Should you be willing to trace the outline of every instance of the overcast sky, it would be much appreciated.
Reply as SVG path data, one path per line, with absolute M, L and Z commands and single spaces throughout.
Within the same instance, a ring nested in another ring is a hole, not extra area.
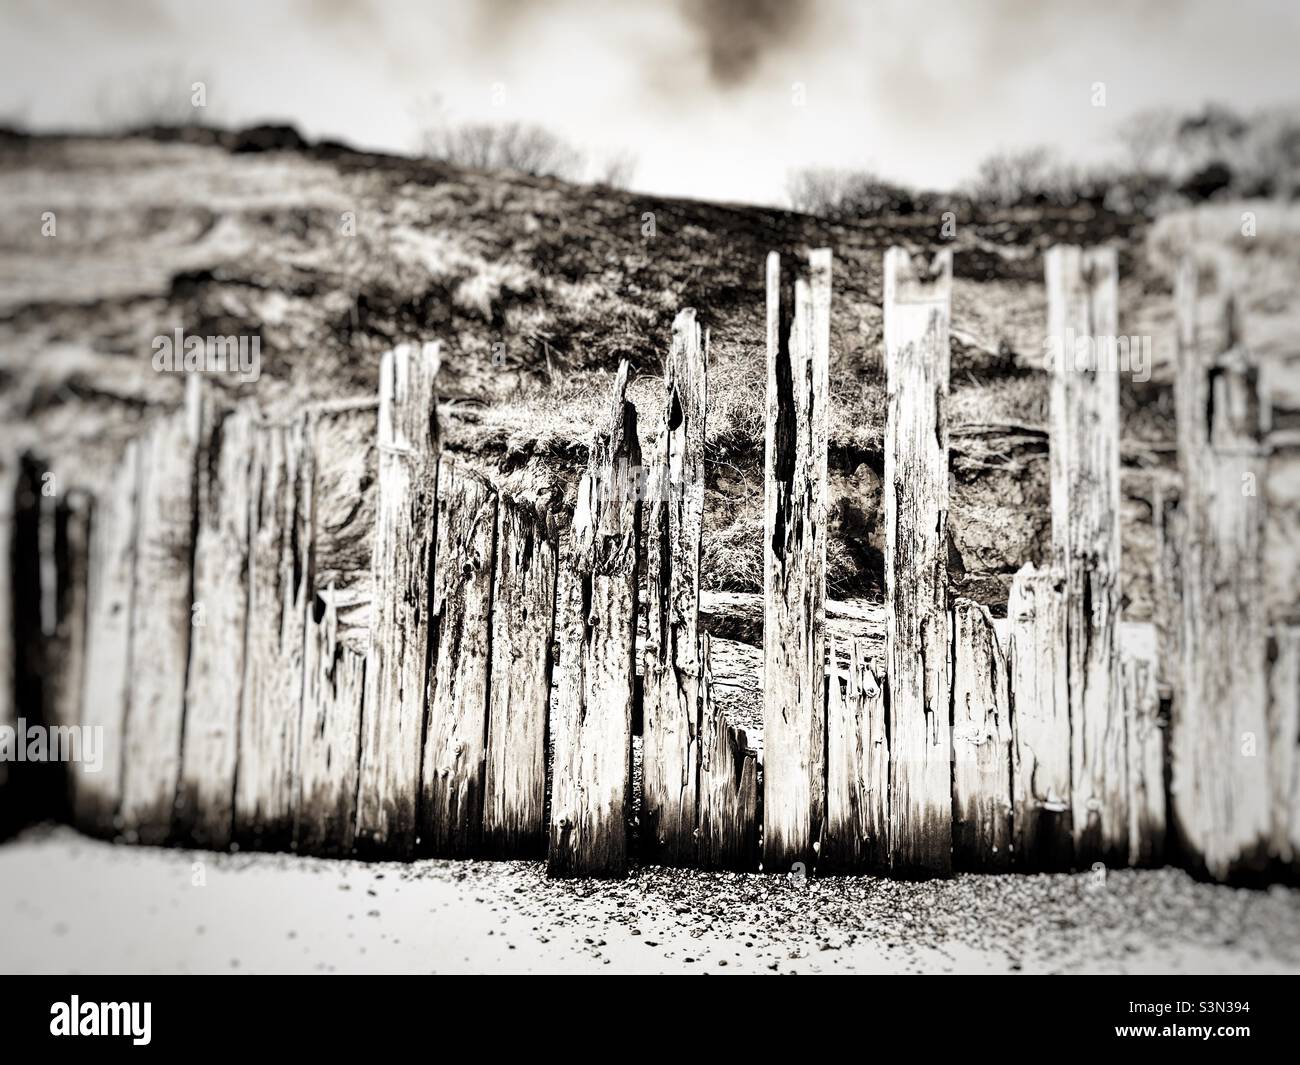
M 638 158 L 634 188 L 729 201 L 781 202 L 789 168 L 812 164 L 871 168 L 889 178 L 942 189 L 961 182 L 994 149 L 1044 143 L 1082 160 L 1112 152 L 1115 125 L 1136 110 L 1167 104 L 1190 110 L 1211 99 L 1248 109 L 1300 99 L 1300 0 L 1149 0 L 1145 2 L 1022 0 L 717 0 L 54 0 L 0 0 L 0 116 L 38 128 L 103 125 L 139 94 L 171 90 L 187 98 L 192 80 L 206 81 L 210 118 L 225 125 L 289 119 L 310 137 L 332 137 L 370 148 L 409 151 L 436 98 L 450 119 L 523 119 L 545 123 L 596 156 L 624 149 Z M 1092 105 L 1097 82 L 1105 84 L 1105 107 Z

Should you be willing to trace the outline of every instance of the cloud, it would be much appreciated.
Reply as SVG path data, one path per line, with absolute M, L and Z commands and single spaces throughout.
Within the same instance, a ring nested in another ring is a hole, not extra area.
M 707 59 L 709 74 L 719 87 L 737 86 L 749 80 L 756 72 L 767 54 L 796 45 L 819 19 L 820 6 L 815 0 L 682 0 L 681 8 L 686 21 L 697 34 Z

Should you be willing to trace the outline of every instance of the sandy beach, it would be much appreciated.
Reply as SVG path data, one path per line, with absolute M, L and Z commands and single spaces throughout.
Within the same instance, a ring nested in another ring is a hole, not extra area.
M 1276 887 L 1263 893 L 1202 884 L 1175 870 L 1040 876 L 960 876 L 948 881 L 904 883 L 868 877 L 801 880 L 782 875 L 708 873 L 647 867 L 621 882 L 548 881 L 542 863 L 418 861 L 410 864 L 320 860 L 285 854 L 231 854 L 121 846 L 84 837 L 67 828 L 39 828 L 0 846 L 0 906 L 8 916 L 0 947 L 0 970 L 9 973 L 714 973 L 1174 973 L 1300 973 L 1300 891 Z

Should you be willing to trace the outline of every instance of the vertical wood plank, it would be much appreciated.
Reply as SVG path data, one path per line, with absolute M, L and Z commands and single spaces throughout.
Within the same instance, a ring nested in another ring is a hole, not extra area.
M 73 820 L 79 829 L 93 835 L 112 836 L 118 827 L 116 820 L 122 792 L 123 746 L 132 674 L 130 635 L 134 600 L 138 493 L 140 482 L 140 447 L 135 440 L 125 443 L 121 457 L 97 501 L 92 520 L 87 583 L 87 624 L 85 662 L 80 720 L 83 727 L 96 731 L 103 753 L 101 770 L 76 775 Z
M 178 839 L 203 848 L 226 849 L 231 839 L 247 619 L 250 492 L 256 416 L 251 408 L 219 410 L 211 399 L 204 417 L 213 425 L 198 471 L 198 522 L 195 542 L 193 615 L 180 777 L 176 806 L 175 833 Z
M 557 533 L 549 516 L 513 497 L 502 495 L 499 500 L 493 603 L 483 842 L 485 853 L 502 858 L 539 858 L 545 855 L 547 833 L 545 819 L 547 732 L 552 680 L 552 642 L 555 630 L 556 582 L 558 555 Z
M 338 856 L 350 854 L 353 848 L 370 617 L 378 464 L 376 442 L 377 404 L 373 401 L 350 407 L 309 412 L 306 431 L 311 505 L 308 572 L 311 592 L 306 616 L 298 777 L 299 797 L 295 820 L 295 842 L 298 853 Z
M 1010 867 L 1012 856 L 1012 826 L 1011 735 L 1008 669 L 989 611 L 979 604 L 964 598 L 955 601 L 953 611 L 952 722 L 953 770 L 953 867 L 971 871 L 1002 871 Z
M 1125 865 L 1128 857 L 1127 769 L 1118 658 L 1120 544 L 1119 417 L 1119 370 L 1076 358 L 1082 345 L 1098 346 L 1117 337 L 1117 258 L 1114 249 L 1050 248 L 1045 261 L 1049 310 L 1049 336 L 1057 347 L 1051 374 L 1050 420 L 1052 532 L 1055 563 L 1065 574 L 1067 593 L 1067 640 L 1072 751 L 1072 807 L 1077 862 Z
M 638 485 L 641 461 L 635 408 L 626 398 L 628 366 L 624 361 L 616 377 L 608 423 L 593 439 L 588 465 L 580 481 L 572 528 L 572 564 L 561 580 L 561 604 L 558 615 L 559 670 L 553 721 L 554 765 L 547 872 L 553 876 L 622 876 L 626 874 L 637 605 L 637 571 L 641 491 Z
M 1267 865 L 1271 824 L 1267 707 L 1267 599 L 1263 583 L 1264 487 L 1269 410 L 1254 363 L 1238 344 L 1235 304 L 1222 279 L 1220 292 L 1202 291 L 1199 270 L 1189 263 L 1180 271 L 1176 291 L 1179 319 L 1180 352 L 1175 387 L 1180 466 L 1183 478 L 1178 555 L 1181 579 L 1179 648 L 1181 653 L 1171 745 L 1171 791 L 1175 829 L 1185 858 L 1218 879 L 1257 874 Z
M 869 648 L 865 641 L 851 639 L 841 646 L 831 643 L 827 727 L 827 829 L 819 867 L 835 874 L 889 869 L 888 820 L 889 756 L 885 724 L 884 690 L 869 663 Z
M 102 767 L 102 733 L 93 735 L 88 749 L 78 728 L 81 723 L 81 704 L 85 683 L 90 539 L 92 534 L 94 499 L 86 490 L 73 487 L 60 495 L 55 514 L 55 626 L 45 718 L 47 724 L 61 731 L 60 745 L 65 744 L 75 760 L 60 763 L 55 774 L 59 794 L 53 798 L 53 809 L 60 820 L 68 819 L 72 811 L 78 778 L 90 771 L 91 759 Z
M 17 617 L 14 610 L 12 566 L 17 478 L 17 463 L 14 456 L 3 453 L 0 457 L 0 727 L 16 728 L 18 715 L 14 697 L 15 676 L 14 664 L 17 647 Z M 16 828 L 18 804 L 11 762 L 0 759 L 0 840 Z
M 697 861 L 701 868 L 708 870 L 750 871 L 756 867 L 758 856 L 758 803 L 757 756 L 744 729 L 731 725 L 714 696 L 709 661 L 709 640 L 707 635 L 701 637 L 698 660 L 701 664 L 700 691 L 702 722 L 700 741 L 699 811 Z
M 1269 700 L 1270 772 L 1272 828 L 1272 856 L 1284 866 L 1300 867 L 1300 626 L 1277 626 L 1270 637 L 1270 696 Z
M 308 581 L 307 553 L 312 505 L 306 471 L 305 425 L 301 422 L 260 426 L 255 433 L 251 496 L 246 650 L 240 711 L 234 811 L 234 838 L 244 849 L 286 849 L 292 846 L 297 789 L 295 778 L 303 681 L 304 630 Z
M 145 432 L 141 443 L 135 578 L 129 654 L 131 670 L 126 728 L 121 819 L 127 840 L 151 844 L 164 843 L 169 836 L 179 775 L 186 680 L 191 630 L 196 466 L 201 428 L 200 378 L 189 377 L 185 409 L 156 420 Z
M 428 714 L 419 820 L 422 850 L 439 857 L 461 857 L 476 854 L 481 846 L 485 771 L 493 574 L 498 496 L 490 484 L 450 456 L 442 456 L 438 472 L 437 529 L 430 608 L 432 660 L 428 678 Z
M 1059 871 L 1071 868 L 1073 858 L 1073 835 L 1071 811 L 1071 756 L 1066 632 L 1068 614 L 1063 573 L 1026 564 L 1014 577 L 1009 599 L 1008 670 L 1013 731 L 1014 843 L 1017 864 L 1028 871 Z
M 699 573 L 704 507 L 704 448 L 707 393 L 707 339 L 697 322 L 694 310 L 686 309 L 677 314 L 664 376 L 665 400 L 664 423 L 651 464 L 646 525 L 647 581 L 647 630 L 643 674 L 643 798 L 641 822 L 647 860 L 668 865 L 693 864 L 696 854 L 700 716 L 698 647 Z
M 1166 823 L 1165 797 L 1166 793 L 1165 771 L 1166 753 L 1164 726 L 1161 720 L 1156 658 L 1153 647 L 1144 652 L 1126 651 L 1121 658 L 1123 699 L 1127 734 L 1129 838 L 1129 864 L 1135 867 L 1156 867 L 1163 864 Z
M 767 324 L 768 370 L 765 447 L 764 792 L 763 866 L 766 871 L 787 871 L 798 861 L 813 870 L 824 827 L 825 795 L 825 603 L 829 333 L 832 263 L 829 249 L 811 251 L 806 268 L 793 282 L 793 295 L 783 290 L 779 255 L 770 253 L 767 263 Z
M 440 360 L 438 344 L 430 343 L 418 348 L 403 344 L 384 356 L 380 372 L 379 447 L 379 481 L 373 564 L 374 575 L 357 816 L 356 845 L 360 850 L 409 857 L 415 844 L 430 637 L 429 606 L 434 547 L 438 441 L 435 386 Z
M 49 703 L 50 667 L 56 627 L 54 586 L 55 582 L 54 537 L 56 496 L 43 494 L 58 485 L 45 459 L 26 450 L 18 459 L 11 503 L 13 510 L 9 555 L 3 560 L 9 572 L 14 644 L 12 695 L 18 736 L 44 726 Z M 7 830 L 52 816 L 59 792 L 49 772 L 53 767 L 40 761 L 8 755 L 10 806 L 0 813 L 8 823 Z
M 942 250 L 926 268 L 900 247 L 886 252 L 884 292 L 885 356 L 888 408 L 885 439 L 886 607 L 886 647 L 890 716 L 890 832 L 893 872 L 901 877 L 950 874 L 952 833 L 949 644 L 947 593 L 948 432 L 946 418 L 950 357 L 951 253 Z

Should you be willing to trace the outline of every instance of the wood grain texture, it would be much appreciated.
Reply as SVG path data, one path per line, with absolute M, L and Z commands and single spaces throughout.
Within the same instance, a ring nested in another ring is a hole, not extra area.
M 557 625 L 559 660 L 553 720 L 554 764 L 548 854 L 549 875 L 622 877 L 626 873 L 637 616 L 637 567 L 641 502 L 640 473 L 641 459 L 635 407 L 626 399 L 628 365 L 624 361 L 616 376 L 608 421 L 593 439 L 588 465 L 580 481 L 571 534 L 572 560 L 561 578 Z
M 308 587 L 307 553 L 312 507 L 303 419 L 291 423 L 263 425 L 255 432 L 251 495 L 247 639 L 240 713 L 233 838 L 245 849 L 286 849 L 292 845 L 297 787 L 295 779 L 303 683 L 304 632 Z
M 647 635 L 643 660 L 643 792 L 641 822 L 646 860 L 667 865 L 687 865 L 695 862 L 700 750 L 699 574 L 704 510 L 704 450 L 707 395 L 707 341 L 691 308 L 678 313 L 664 373 L 665 408 L 663 429 L 658 438 L 648 477 L 646 532 Z
M 121 795 L 124 750 L 123 742 L 131 682 L 130 634 L 135 582 L 137 504 L 140 479 L 140 448 L 136 441 L 129 440 L 97 500 L 92 520 L 87 581 L 87 621 L 85 660 L 80 724 L 98 731 L 104 755 L 100 771 L 75 775 L 72 821 L 81 831 L 100 836 L 112 836 L 117 829 L 116 818 Z
M 168 840 L 179 776 L 186 679 L 191 632 L 192 574 L 194 545 L 196 464 L 202 428 L 197 376 L 190 378 L 185 409 L 156 420 L 145 432 L 141 441 L 137 536 L 129 658 L 131 665 L 120 814 L 124 833 L 129 841 L 156 844 Z
M 758 860 L 758 757 L 745 730 L 730 723 L 715 695 L 712 682 L 710 640 L 703 635 L 698 655 L 702 668 L 699 685 L 702 719 L 700 738 L 699 801 L 696 861 L 701 869 L 750 871 L 756 868 Z
M 1122 687 L 1127 735 L 1129 839 L 1129 864 L 1135 867 L 1154 868 L 1164 864 L 1166 825 L 1166 750 L 1164 722 L 1161 718 L 1154 628 L 1150 645 L 1143 647 L 1125 647 L 1121 655 Z
M 463 857 L 477 854 L 482 844 L 486 745 L 497 507 L 497 493 L 489 483 L 450 456 L 442 456 L 438 473 L 437 532 L 430 607 L 432 659 L 428 677 L 428 710 L 419 816 L 422 851 L 440 857 Z
M 378 430 L 379 476 L 373 570 L 371 632 L 366 669 L 365 707 L 358 797 L 356 843 L 359 850 L 408 857 L 415 845 L 430 638 L 429 605 L 434 550 L 438 441 L 435 386 L 439 365 L 439 346 L 429 343 L 420 348 L 404 344 L 384 356 L 380 372 L 380 400 Z
M 888 405 L 885 439 L 886 609 L 886 646 L 890 715 L 890 831 L 893 873 L 905 877 L 950 874 L 952 835 L 949 637 L 947 598 L 948 431 L 946 414 L 950 360 L 949 339 L 951 254 L 943 250 L 931 264 L 917 264 L 905 250 L 893 247 L 885 254 L 885 365 Z
M 971 871 L 1005 871 L 1012 862 L 1012 737 L 1007 663 L 987 608 L 968 599 L 957 599 L 953 605 L 952 722 L 953 769 L 953 864 L 956 869 Z
M 888 839 L 889 760 L 883 687 L 870 664 L 871 651 L 866 641 L 851 639 L 842 641 L 831 639 L 827 724 L 827 828 L 818 868 L 830 873 L 883 872 L 889 869 L 890 853 Z
M 557 530 L 551 517 L 530 504 L 504 494 L 499 497 L 493 601 L 483 840 L 484 853 L 501 858 L 539 858 L 545 856 L 547 836 L 545 814 L 548 722 L 552 683 L 558 553 Z
M 298 745 L 298 800 L 295 822 L 295 840 L 298 853 L 343 856 L 351 853 L 354 839 L 368 641 L 378 470 L 376 441 L 377 402 L 345 408 L 313 409 L 306 418 L 312 506 L 308 569 L 311 591 L 305 626 L 301 723 Z
M 15 493 L 17 485 L 17 457 L 7 453 L 0 456 L 0 727 L 16 728 L 18 715 L 14 697 L 14 663 L 17 650 L 17 618 L 14 613 L 12 578 L 12 554 L 15 513 Z M 18 805 L 11 763 L 0 759 L 0 839 L 17 828 Z
M 1180 272 L 1176 290 L 1180 343 L 1175 392 L 1180 470 L 1183 476 L 1178 547 L 1180 667 L 1177 680 L 1171 741 L 1172 820 L 1185 859 L 1215 878 L 1256 877 L 1266 869 L 1272 825 L 1268 749 L 1267 597 L 1263 581 L 1266 450 L 1269 410 L 1254 362 L 1238 342 L 1234 299 L 1224 278 L 1215 292 L 1190 262 Z
M 1098 344 L 1117 337 L 1117 259 L 1114 249 L 1085 250 L 1061 245 L 1047 251 L 1046 264 L 1050 336 L 1059 347 L 1051 372 L 1050 416 L 1052 539 L 1055 565 L 1065 573 L 1067 597 L 1067 642 L 1072 743 L 1072 819 L 1077 863 L 1123 865 L 1128 861 L 1127 769 L 1117 641 L 1120 563 L 1119 370 L 1076 358 L 1081 344 Z
M 250 497 L 256 415 L 254 409 L 219 409 L 209 397 L 204 418 L 212 427 L 199 460 L 197 491 L 198 520 L 194 556 L 194 598 L 181 765 L 174 826 L 177 839 L 202 848 L 226 849 L 231 841 L 239 723 L 248 612 Z
M 1013 738 L 1013 813 L 1014 843 L 1017 865 L 1028 871 L 1063 871 L 1073 865 L 1073 836 L 1071 812 L 1071 761 L 1066 630 L 1068 616 L 1064 575 L 1051 569 L 1038 570 L 1028 563 L 1015 575 L 1009 599 L 1007 653 Z
M 1272 837 L 1271 853 L 1276 862 L 1295 871 L 1300 865 L 1300 626 L 1277 626 L 1270 637 L 1270 687 L 1269 712 Z
M 764 682 L 764 793 L 763 866 L 766 871 L 787 872 L 798 862 L 813 870 L 822 838 L 825 806 L 825 608 L 829 331 L 832 263 L 829 249 L 813 251 L 789 290 L 783 285 L 779 255 L 769 254 L 767 265 L 767 399 L 765 445 Z
M 74 486 L 58 495 L 54 518 L 54 630 L 47 659 L 49 674 L 44 693 L 46 701 L 45 722 L 56 730 L 60 753 L 59 765 L 52 767 L 50 809 L 59 820 L 66 821 L 72 815 L 77 779 L 91 771 L 92 762 L 100 764 L 102 735 L 84 736 L 79 729 L 85 680 L 90 541 L 94 508 L 94 499 L 87 490 Z

